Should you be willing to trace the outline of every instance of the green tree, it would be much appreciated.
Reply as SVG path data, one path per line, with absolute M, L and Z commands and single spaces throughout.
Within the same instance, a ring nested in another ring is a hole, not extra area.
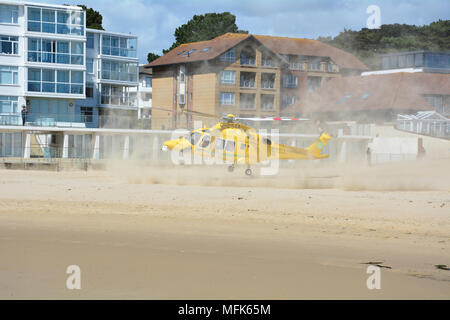
M 428 50 L 435 51 L 445 51 L 450 50 L 450 20 L 439 20 L 428 25 L 420 26 L 401 24 L 393 24 L 383 25 L 378 29 L 370 29 L 364 28 L 359 31 L 354 31 L 345 29 L 337 36 L 333 38 L 329 37 L 318 37 L 319 41 L 329 44 L 349 52 L 353 54 L 363 61 L 369 68 L 378 69 L 380 61 L 377 57 L 377 54 L 402 51 Z
M 80 7 L 86 12 L 86 27 L 88 28 L 100 30 L 104 30 L 103 26 L 102 25 L 103 18 L 101 14 L 97 11 L 91 8 L 88 8 L 84 5 L 77 5 Z
M 193 18 L 186 23 L 176 29 L 174 35 L 176 40 L 169 49 L 162 51 L 166 53 L 180 45 L 186 43 L 211 40 L 211 39 L 229 32 L 234 33 L 248 33 L 248 31 L 240 30 L 236 24 L 236 16 L 228 12 L 221 13 L 207 13 L 203 15 L 194 15 Z
M 149 52 L 147 57 L 148 63 L 150 63 L 160 57 L 160 55 L 153 53 Z

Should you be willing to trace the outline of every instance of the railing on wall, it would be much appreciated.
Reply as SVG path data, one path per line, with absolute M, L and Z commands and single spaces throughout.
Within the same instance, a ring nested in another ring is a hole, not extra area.
M 50 127 L 73 128 L 99 128 L 122 129 L 151 129 L 151 118 L 146 118 L 138 119 L 137 115 L 133 116 L 98 115 L 74 114 L 38 114 L 28 113 L 25 120 L 25 125 L 20 114 L 0 114 L 0 125 L 13 126 L 24 126 Z

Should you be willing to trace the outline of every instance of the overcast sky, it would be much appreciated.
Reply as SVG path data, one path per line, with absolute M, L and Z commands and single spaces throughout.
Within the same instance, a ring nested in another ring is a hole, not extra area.
M 366 26 L 368 15 L 365 11 L 369 5 L 378 5 L 381 10 L 381 24 L 402 23 L 420 25 L 428 24 L 439 19 L 446 20 L 450 18 L 450 0 L 444 0 L 225 0 L 58 0 L 34 0 L 34 2 L 42 2 L 62 4 L 84 4 L 100 12 L 103 16 L 103 25 L 106 30 L 118 32 L 136 34 L 139 38 L 139 57 L 141 63 L 145 63 L 148 51 L 161 54 L 162 49 L 169 48 L 174 41 L 174 32 L 177 27 L 187 22 L 193 15 L 211 12 L 220 12 L 229 11 L 237 17 L 237 24 L 240 29 L 247 30 L 252 34 L 286 36 L 305 38 L 316 38 L 320 36 L 335 36 L 345 28 L 354 30 L 358 30 Z

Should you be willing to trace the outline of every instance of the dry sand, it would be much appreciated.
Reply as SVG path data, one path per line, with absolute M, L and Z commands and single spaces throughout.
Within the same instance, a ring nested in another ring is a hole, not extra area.
M 173 167 L 161 166 L 141 167 L 123 163 L 113 163 L 107 171 L 69 172 L 20 171 L 0 170 L 0 299 L 38 298 L 87 299 L 238 299 L 243 298 L 266 299 L 338 299 L 450 298 L 450 271 L 436 269 L 435 265 L 450 265 L 450 173 L 448 161 L 430 163 L 418 162 L 368 167 L 304 164 L 294 167 L 282 168 L 278 176 L 246 178 L 240 168 L 232 174 L 225 173 L 225 168 Z M 393 269 L 381 268 L 381 290 L 367 290 L 365 262 L 378 261 Z M 66 267 L 75 264 L 82 268 L 82 290 L 66 290 Z

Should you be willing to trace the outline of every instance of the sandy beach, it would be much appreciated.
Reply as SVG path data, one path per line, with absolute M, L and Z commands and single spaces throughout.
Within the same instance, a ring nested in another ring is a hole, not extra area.
M 0 170 L 0 299 L 319 299 L 450 299 L 450 271 L 438 269 L 435 265 L 450 265 L 450 192 L 448 162 L 414 163 L 378 166 L 373 168 L 315 166 L 282 168 L 278 176 L 248 178 L 240 171 L 229 174 L 222 168 L 174 167 L 157 166 L 143 167 L 114 163 L 105 171 L 42 171 Z M 380 290 L 368 290 L 366 286 L 368 261 L 382 264 Z M 66 289 L 66 268 L 70 265 L 80 265 L 82 290 Z

